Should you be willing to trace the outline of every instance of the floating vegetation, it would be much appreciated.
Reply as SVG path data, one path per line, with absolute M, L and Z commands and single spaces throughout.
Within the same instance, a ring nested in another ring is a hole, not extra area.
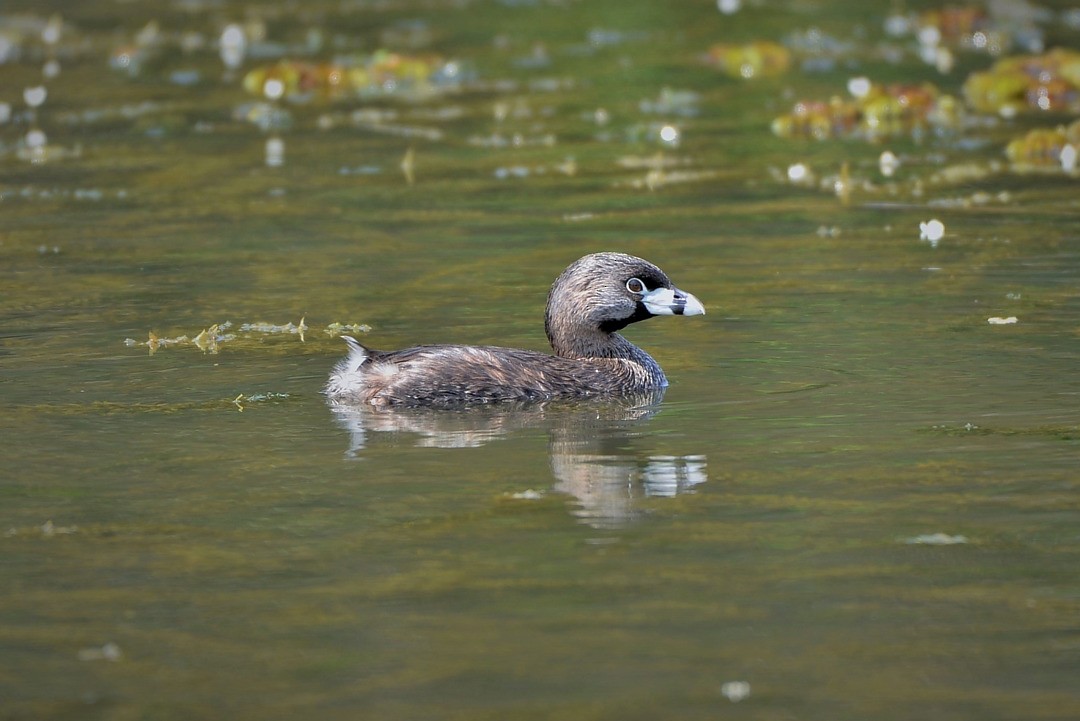
M 804 162 L 796 162 L 783 169 L 771 165 L 768 169 L 769 174 L 776 183 L 816 190 L 837 196 L 843 203 L 848 204 L 854 195 L 874 197 L 906 197 L 917 199 L 926 195 L 928 189 L 967 185 L 989 179 L 1007 170 L 1005 162 L 990 161 L 985 163 L 967 162 L 942 166 L 927 175 L 914 175 L 902 181 L 894 180 L 876 164 L 882 178 L 872 178 L 863 173 L 851 171 L 851 165 L 844 161 L 837 171 L 820 174 Z M 989 205 L 993 203 L 1008 204 L 1014 201 L 1013 194 L 1008 191 L 996 192 L 977 191 L 968 195 L 954 198 L 932 198 L 924 201 L 928 207 L 953 208 L 968 208 Z M 945 161 L 935 156 L 929 156 L 923 162 L 941 163 Z M 935 241 L 923 237 L 934 246 Z M 933 231 L 933 225 L 925 230 Z
M 989 71 L 972 73 L 964 83 L 963 91 L 968 103 L 977 111 L 1012 117 L 1024 111 L 1080 112 L 1080 52 L 1057 48 L 1039 55 L 1027 55 L 1005 58 L 995 63 Z
M 150 330 L 147 341 L 140 341 L 130 338 L 125 339 L 124 344 L 128 347 L 148 346 L 150 356 L 155 354 L 159 349 L 174 345 L 192 344 L 205 353 L 214 354 L 218 353 L 222 345 L 240 338 L 242 334 L 247 337 L 262 335 L 297 335 L 302 343 L 306 341 L 305 334 L 310 328 L 302 317 L 298 323 L 275 324 L 264 322 L 241 323 L 236 334 L 227 332 L 234 326 L 230 321 L 214 324 L 204 329 L 193 337 L 182 335 L 174 337 L 161 337 Z M 344 324 L 336 322 L 327 326 L 323 331 L 330 337 L 335 337 L 344 333 L 365 333 L 371 330 L 370 326 L 363 324 Z
M 835 96 L 827 101 L 801 101 L 796 103 L 790 113 L 774 119 L 772 129 L 776 135 L 786 138 L 810 138 L 821 140 L 836 138 L 856 138 L 874 141 L 884 138 L 907 136 L 919 141 L 929 132 L 939 135 L 951 134 L 962 127 L 965 113 L 962 104 L 953 96 L 942 94 L 933 84 L 884 86 L 867 82 L 853 85 L 852 89 L 859 94 L 848 99 Z
M 304 334 L 308 327 L 305 323 L 305 319 L 303 317 L 297 325 L 290 322 L 282 325 L 263 322 L 249 323 L 242 323 L 238 329 L 242 332 L 253 332 L 271 334 L 279 334 L 283 333 L 299 335 L 302 342 L 305 340 Z
M 379 50 L 370 55 L 345 58 L 333 63 L 317 63 L 283 60 L 273 64 L 258 67 L 248 72 L 243 79 L 243 88 L 253 95 L 284 98 L 295 102 L 355 95 L 361 96 L 398 95 L 413 97 L 425 97 L 458 86 L 466 76 L 460 63 L 446 60 L 434 55 L 408 55 Z
M 787 73 L 791 64 L 791 52 L 782 45 L 771 41 L 756 41 L 746 44 L 716 44 L 710 47 L 705 58 L 706 62 L 729 76 L 748 80 L 763 77 L 773 77 Z
M 1077 175 L 1077 154 L 1080 147 L 1080 119 L 1067 126 L 1060 126 L 1050 129 L 1036 129 L 1019 138 L 1012 140 L 1007 146 L 1005 152 L 1014 169 L 1020 172 L 1037 171 L 1060 171 L 1070 175 Z
M 348 333 L 367 333 L 371 331 L 371 326 L 364 324 L 345 324 L 334 322 L 327 326 L 324 332 L 332 338 Z
M 888 138 L 909 138 L 917 142 L 935 136 L 957 149 L 970 150 L 987 144 L 986 140 L 970 137 L 971 129 L 992 130 L 1001 124 L 997 117 L 981 114 L 991 110 L 1000 115 L 1015 115 L 1023 103 L 1049 110 L 1071 108 L 1080 110 L 1080 53 L 1056 50 L 1043 55 L 1001 60 L 990 74 L 973 74 L 965 85 L 965 96 L 971 108 L 953 96 L 942 94 L 933 84 L 881 86 L 865 78 L 854 78 L 848 83 L 849 97 L 796 103 L 791 113 L 775 118 L 771 130 L 780 137 L 791 138 L 882 140 Z M 945 165 L 945 156 L 925 158 L 930 164 L 943 166 L 918 176 L 910 172 L 905 183 L 875 181 L 892 179 L 903 163 L 892 151 L 883 151 L 877 160 L 878 180 L 852 175 L 849 184 L 843 175 L 820 178 L 801 163 L 792 164 L 786 174 L 774 168 L 769 170 L 779 182 L 834 192 L 844 200 L 853 188 L 865 194 L 903 194 L 920 198 L 930 186 L 952 186 L 976 183 L 1006 171 L 1056 173 L 1074 177 L 1078 174 L 1077 160 L 1080 149 L 1080 120 L 1069 125 L 1031 131 L 1011 141 L 1005 151 L 1009 164 L 996 161 L 967 161 Z M 1011 203 L 1012 194 L 979 192 L 967 198 L 930 200 L 932 206 L 971 207 L 997 201 Z
M 913 35 L 919 44 L 919 52 L 924 61 L 936 65 L 943 51 L 957 50 L 998 56 L 1014 47 L 1019 47 L 1028 52 L 1039 52 L 1043 47 L 1043 34 L 1037 24 L 1048 19 L 1048 14 L 1023 0 L 997 0 L 986 5 L 949 6 L 930 10 L 917 14 L 893 14 L 885 19 L 886 34 L 896 37 Z
M 290 398 L 289 394 L 269 392 L 267 393 L 259 393 L 250 395 L 240 394 L 232 400 L 232 404 L 242 413 L 245 409 L 245 404 L 251 404 L 284 400 Z
M 227 322 L 221 325 L 215 324 L 204 330 L 190 340 L 201 350 L 205 353 L 217 354 L 219 348 L 219 343 L 223 343 L 235 339 L 237 335 L 220 332 L 231 326 L 231 323 Z
M 186 343 L 192 340 L 186 335 L 170 338 L 162 338 L 157 336 L 153 331 L 148 331 L 148 341 L 140 343 L 131 338 L 125 339 L 125 346 L 132 347 L 139 345 L 146 345 L 149 349 L 149 354 L 152 355 L 160 348 L 176 344 Z

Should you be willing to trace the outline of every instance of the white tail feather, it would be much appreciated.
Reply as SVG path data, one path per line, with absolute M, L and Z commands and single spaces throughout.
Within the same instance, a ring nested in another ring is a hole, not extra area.
M 364 385 L 364 374 L 361 369 L 363 365 L 370 357 L 370 351 L 352 337 L 342 335 L 348 347 L 348 356 L 337 363 L 334 367 L 324 392 L 332 398 L 337 397 L 346 397 L 360 392 Z

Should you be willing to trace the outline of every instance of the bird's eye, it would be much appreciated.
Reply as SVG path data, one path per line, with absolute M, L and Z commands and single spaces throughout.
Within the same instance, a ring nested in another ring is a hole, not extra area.
M 631 278 L 626 283 L 626 289 L 630 292 L 636 294 L 640 294 L 645 292 L 646 288 L 645 284 L 639 278 Z

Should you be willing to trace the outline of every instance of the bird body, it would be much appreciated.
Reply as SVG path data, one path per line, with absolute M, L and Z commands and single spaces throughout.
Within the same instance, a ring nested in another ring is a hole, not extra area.
M 569 266 L 551 286 L 545 316 L 545 329 L 556 355 L 533 351 L 493 346 L 425 345 L 394 351 L 373 351 L 347 335 L 348 356 L 335 366 L 325 390 L 331 401 L 381 406 L 419 406 L 446 407 L 504 401 L 531 401 L 638 393 L 667 386 L 666 376 L 653 358 L 616 332 L 629 324 L 658 315 L 703 315 L 704 308 L 694 296 L 676 289 L 661 270 L 646 260 L 619 253 L 599 253 L 585 256 Z

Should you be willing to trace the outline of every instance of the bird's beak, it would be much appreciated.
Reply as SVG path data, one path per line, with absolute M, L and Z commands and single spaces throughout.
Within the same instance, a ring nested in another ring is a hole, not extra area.
M 694 296 L 676 288 L 658 288 L 642 294 L 642 302 L 648 311 L 654 315 L 705 315 L 704 305 Z

